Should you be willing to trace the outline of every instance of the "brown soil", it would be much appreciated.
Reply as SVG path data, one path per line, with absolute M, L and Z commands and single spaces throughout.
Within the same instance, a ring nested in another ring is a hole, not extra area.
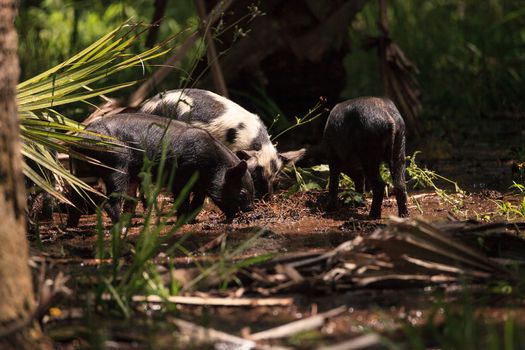
M 199 259 L 213 260 L 220 256 L 220 248 L 210 242 L 226 232 L 226 247 L 236 247 L 256 233 L 260 234 L 256 241 L 235 258 L 245 258 L 262 254 L 311 253 L 327 251 L 359 235 L 367 235 L 386 224 L 389 216 L 398 213 L 394 197 L 386 198 L 383 204 L 383 216 L 381 220 L 367 220 L 367 214 L 371 204 L 369 199 L 364 206 L 345 205 L 334 212 L 325 212 L 326 193 L 310 191 L 287 196 L 285 192 L 278 193 L 272 201 L 256 203 L 255 210 L 241 215 L 230 222 L 225 222 L 224 217 L 217 208 L 208 203 L 193 223 L 184 225 L 175 235 L 175 240 L 189 234 L 183 246 L 195 255 L 190 260 L 184 253 L 177 253 L 171 260 L 178 268 L 191 267 Z M 309 316 L 345 303 L 349 306 L 348 311 L 339 316 L 332 318 L 321 328 L 310 334 L 311 338 L 289 340 L 285 345 L 307 347 L 314 344 L 338 342 L 363 333 L 363 329 L 368 328 L 381 332 L 393 329 L 400 321 L 418 325 L 424 323 L 429 313 L 429 300 L 436 290 L 432 288 L 422 289 L 418 288 L 398 290 L 387 288 L 373 290 L 367 289 L 323 294 L 293 293 L 294 305 L 287 307 L 262 307 L 254 308 L 177 306 L 185 318 L 197 323 L 204 319 L 207 326 L 237 335 L 252 333 Z M 33 257 L 40 256 L 52 265 L 52 275 L 61 270 L 72 276 L 85 276 L 100 265 L 99 261 L 94 260 L 97 237 L 96 232 L 96 215 L 86 215 L 82 217 L 79 227 L 74 229 L 63 229 L 64 215 L 55 214 L 53 222 L 41 222 L 40 227 L 42 251 L 33 244 Z M 498 215 L 496 201 L 504 199 L 516 203 L 519 198 L 511 195 L 503 196 L 500 192 L 486 190 L 461 197 L 463 204 L 458 208 L 446 203 L 432 191 L 409 192 L 411 216 L 420 216 L 429 221 L 446 220 L 449 214 L 461 219 L 472 219 L 482 221 L 497 221 L 506 219 Z M 132 243 L 143 225 L 141 217 L 142 210 L 139 206 L 127 239 Z M 484 309 L 497 323 L 510 309 L 500 304 Z M 73 327 L 74 322 L 66 324 L 58 322 L 50 324 L 47 329 L 57 339 L 69 344 L 70 338 L 60 339 L 61 327 Z M 137 320 L 135 324 L 129 325 L 129 329 L 138 328 L 132 333 L 139 337 L 136 341 L 148 342 L 149 337 L 140 337 L 150 326 Z M 155 344 L 159 347 L 169 346 L 172 338 L 161 331 L 155 330 L 160 334 Z M 512 312 L 519 319 L 525 319 L 523 306 L 512 305 Z M 109 323 L 110 333 L 114 338 L 124 331 L 115 323 Z M 236 285 L 218 295 L 243 292 Z M 110 222 L 104 215 L 103 220 L 107 241 Z M 132 340 L 129 334 L 124 337 L 122 348 L 126 348 Z M 144 315 L 152 315 L 150 309 Z M 160 199 L 169 203 L 169 198 Z
M 260 201 L 256 203 L 254 211 L 242 213 L 231 222 L 227 222 L 221 212 L 210 203 L 206 204 L 194 223 L 185 225 L 178 231 L 177 236 L 192 233 L 185 246 L 190 252 L 197 249 L 222 233 L 227 233 L 231 242 L 240 242 L 263 229 L 265 231 L 256 247 L 250 248 L 249 255 L 263 254 L 272 252 L 316 251 L 330 249 L 358 234 L 366 234 L 386 224 L 390 215 L 397 215 L 397 205 L 393 196 L 386 198 L 383 203 L 382 220 L 368 220 L 367 216 L 370 205 L 370 198 L 363 206 L 341 205 L 337 211 L 325 212 L 326 192 L 311 191 L 298 193 L 288 196 L 285 191 L 278 194 L 270 201 Z M 409 209 L 412 217 L 421 217 L 429 221 L 442 220 L 451 214 L 459 219 L 472 219 L 482 221 L 494 221 L 506 219 L 498 215 L 496 202 L 503 199 L 516 203 L 520 197 L 509 195 L 505 196 L 498 192 L 488 190 L 459 197 L 464 204 L 457 207 L 447 203 L 432 191 L 419 191 L 409 193 Z M 96 215 L 83 215 L 78 228 L 63 228 L 67 215 L 55 213 L 53 222 L 40 222 L 39 228 L 45 251 L 54 256 L 53 248 L 60 247 L 60 256 L 64 257 L 64 248 L 71 251 L 68 255 L 86 258 L 93 252 L 96 240 Z M 141 217 L 142 209 L 140 203 L 128 236 L 132 239 L 140 230 L 143 224 Z M 111 227 L 110 220 L 103 214 L 103 222 L 106 232 Z M 169 203 L 168 197 L 159 199 Z M 170 222 L 175 223 L 177 217 L 173 217 Z

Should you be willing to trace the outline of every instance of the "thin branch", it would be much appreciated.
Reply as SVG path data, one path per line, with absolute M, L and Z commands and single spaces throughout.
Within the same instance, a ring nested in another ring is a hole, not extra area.
M 195 30 L 175 52 L 171 57 L 167 59 L 157 71 L 132 94 L 129 100 L 129 107 L 138 107 L 151 92 L 156 85 L 163 81 L 166 77 L 175 67 L 175 63 L 181 60 L 198 39 L 198 32 Z M 217 4 L 207 17 L 206 21 L 211 27 L 220 18 L 220 14 L 222 13 L 231 6 L 234 0 L 226 0 Z
M 153 17 L 151 22 L 151 26 L 146 39 L 146 47 L 151 48 L 155 45 L 162 20 L 166 11 L 166 7 L 168 0 L 155 0 L 155 9 Z
M 132 301 L 137 302 L 168 302 L 180 304 L 193 305 L 220 306 L 245 306 L 255 307 L 264 306 L 288 306 L 293 304 L 294 298 L 235 298 L 207 297 L 185 296 L 171 296 L 164 298 L 154 295 L 143 296 L 137 295 L 132 297 Z
M 323 313 L 319 314 L 280 326 L 256 333 L 250 335 L 249 339 L 256 341 L 266 339 L 273 339 L 286 337 L 301 332 L 321 327 L 325 322 L 329 318 L 337 316 L 343 313 L 347 310 L 347 306 L 341 306 Z
M 201 35 L 203 35 L 206 41 L 207 45 L 207 49 L 209 57 L 209 62 L 211 66 L 211 72 L 214 84 L 218 93 L 223 96 L 227 98 L 229 97 L 226 85 L 222 71 L 220 65 L 219 60 L 216 49 L 210 29 L 211 29 L 206 20 L 207 17 L 206 12 L 205 5 L 203 0 L 194 0 L 196 9 L 201 21 Z

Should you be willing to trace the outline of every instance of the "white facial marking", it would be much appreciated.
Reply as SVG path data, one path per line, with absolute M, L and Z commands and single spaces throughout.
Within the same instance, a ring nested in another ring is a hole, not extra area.
M 273 145 L 274 144 L 268 143 L 262 146 L 261 150 L 257 152 L 257 163 L 263 167 L 265 176 L 272 178 L 277 174 L 272 171 L 271 163 L 273 159 L 277 166 L 277 173 L 282 166 L 282 162 L 278 156 L 278 152 Z

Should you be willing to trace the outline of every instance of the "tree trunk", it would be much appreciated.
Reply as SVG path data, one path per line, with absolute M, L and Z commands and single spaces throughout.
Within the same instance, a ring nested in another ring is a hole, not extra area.
M 259 114 L 267 125 L 271 124 L 277 112 L 286 117 L 277 128 L 282 129 L 295 121 L 294 117 L 306 114 L 319 100 L 321 96 L 328 101 L 326 107 L 330 108 L 340 101 L 340 96 L 345 84 L 346 75 L 343 64 L 344 58 L 350 50 L 350 43 L 348 39 L 348 27 L 350 22 L 369 0 L 315 0 L 293 1 L 270 0 L 260 1 L 256 7 L 265 15 L 258 13 L 250 0 L 236 0 L 229 11 L 224 13 L 221 30 L 216 41 L 217 51 L 223 53 L 220 58 L 221 70 L 233 100 L 253 112 Z M 291 149 L 308 144 L 316 144 L 321 140 L 324 123 L 324 118 L 319 118 L 305 128 L 297 128 L 278 141 L 281 149 Z M 197 68 L 193 76 L 196 80 L 205 71 L 204 77 L 197 82 L 197 88 L 213 89 L 212 73 L 208 71 L 208 62 L 204 61 Z M 208 8 L 221 2 L 219 0 L 205 0 Z M 279 111 L 264 108 L 271 105 L 277 106 Z M 248 35 L 239 35 L 240 29 Z
M 0 228 L 0 349 L 35 347 L 31 339 L 33 335 L 26 326 L 32 323 L 31 319 L 34 303 L 31 276 L 28 264 L 28 244 L 26 238 L 24 181 L 23 181 L 16 99 L 16 86 L 19 75 L 19 67 L 17 53 L 17 37 L 14 25 L 14 21 L 16 10 L 16 0 L 0 0 L 0 216 L 2 220 Z
M 157 40 L 158 34 L 160 27 L 162 21 L 166 10 L 167 0 L 155 0 L 155 9 L 153 17 L 151 23 L 152 26 L 149 31 L 146 40 L 146 47 L 151 48 L 154 46 Z

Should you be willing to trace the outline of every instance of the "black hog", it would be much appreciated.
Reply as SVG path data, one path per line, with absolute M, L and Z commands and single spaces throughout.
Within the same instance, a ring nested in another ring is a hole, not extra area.
M 386 162 L 391 172 L 398 209 L 398 216 L 403 217 L 408 216 L 405 176 L 405 125 L 403 119 L 393 102 L 387 98 L 369 97 L 362 97 L 340 103 L 333 108 L 328 118 L 324 132 L 324 141 L 329 161 L 330 173 L 329 196 L 329 208 L 333 208 L 337 203 L 339 176 L 341 172 L 347 174 L 355 183 L 356 191 L 364 193 L 365 180 L 372 186 L 373 196 L 372 206 L 369 214 L 369 218 L 380 218 L 385 185 L 380 175 L 380 162 Z
M 87 127 L 86 131 L 112 137 L 119 143 L 130 147 L 106 146 L 106 150 L 78 149 L 81 153 L 98 160 L 108 167 L 92 166 L 105 183 L 107 195 L 114 193 L 135 196 L 140 181 L 139 174 L 143 167 L 145 157 L 150 160 L 159 160 L 164 146 L 167 151 L 164 168 L 168 173 L 176 166 L 172 192 L 176 197 L 195 172 L 199 175 L 191 191 L 193 195 L 191 202 L 189 198 L 179 207 L 179 213 L 189 213 L 202 205 L 206 195 L 230 218 L 240 211 L 250 210 L 253 202 L 253 182 L 247 168 L 247 163 L 239 158 L 204 130 L 193 127 L 185 123 L 145 114 L 121 114 L 97 120 Z M 104 208 L 114 223 L 118 221 L 124 204 L 122 196 L 112 195 L 108 200 Z M 73 211 L 68 219 L 68 226 L 77 226 L 80 214 L 78 211 Z M 85 167 L 86 163 L 75 160 L 72 168 Z M 158 163 L 152 169 L 154 179 L 157 175 Z M 85 135 L 90 138 L 109 141 L 98 136 Z
M 163 92 L 144 102 L 140 108 L 141 112 L 150 113 L 187 122 L 206 130 L 234 152 L 242 159 L 246 159 L 255 185 L 257 197 L 261 198 L 267 194 L 271 195 L 273 191 L 273 184 L 279 171 L 285 166 L 298 160 L 304 154 L 304 150 L 300 150 L 283 153 L 278 153 L 271 141 L 266 128 L 261 119 L 255 114 L 251 113 L 232 101 L 209 91 L 197 89 L 181 89 Z

